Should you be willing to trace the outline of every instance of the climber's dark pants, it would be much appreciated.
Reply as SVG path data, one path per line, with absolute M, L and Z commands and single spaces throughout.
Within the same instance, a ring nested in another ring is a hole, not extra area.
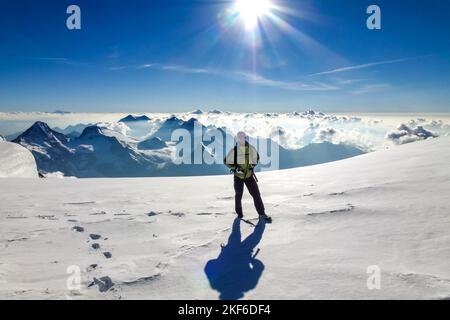
M 235 176 L 234 178 L 235 200 L 235 210 L 238 215 L 242 215 L 243 214 L 241 201 L 243 196 L 244 184 L 245 184 L 249 192 L 253 198 L 255 207 L 259 215 L 265 215 L 265 210 L 257 182 L 253 176 L 249 178 L 245 179 L 241 179 Z

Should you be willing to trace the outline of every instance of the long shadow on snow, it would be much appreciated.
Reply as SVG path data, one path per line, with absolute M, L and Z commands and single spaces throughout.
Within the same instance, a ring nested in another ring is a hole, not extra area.
M 232 232 L 229 238 L 226 246 L 222 244 L 220 254 L 217 259 L 208 261 L 204 269 L 206 275 L 212 288 L 219 291 L 221 300 L 236 300 L 244 297 L 246 292 L 256 287 L 264 269 L 264 264 L 255 258 L 259 250 L 253 255 L 253 251 L 261 240 L 265 229 L 265 222 L 260 221 L 252 234 L 247 237 L 244 241 L 241 242 L 240 219 L 236 219 L 233 223 Z

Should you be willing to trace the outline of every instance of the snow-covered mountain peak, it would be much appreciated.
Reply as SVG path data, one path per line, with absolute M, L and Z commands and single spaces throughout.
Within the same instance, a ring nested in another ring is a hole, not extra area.
M 139 150 L 158 150 L 166 147 L 167 146 L 166 144 L 161 138 L 157 137 L 152 137 L 154 138 L 150 138 L 139 143 L 138 144 L 137 146 Z
M 184 120 L 181 119 L 175 115 L 171 115 L 170 117 L 166 119 L 165 124 L 178 123 Z
M 192 110 L 191 114 L 199 115 L 203 114 L 203 111 L 201 109 L 197 109 L 193 111 Z
M 171 141 L 171 136 L 174 131 L 178 129 L 184 129 L 190 131 L 194 130 L 194 128 L 198 125 L 202 126 L 202 128 L 206 128 L 199 123 L 197 119 L 192 117 L 187 122 L 181 119 L 174 115 L 168 118 L 152 136 L 152 137 L 156 137 L 160 138 L 165 142 Z
M 182 128 L 190 130 L 196 127 L 197 126 L 204 126 L 195 118 L 191 118 L 187 121 L 184 121 L 183 125 L 182 123 Z
M 27 143 L 39 143 L 43 141 L 46 141 L 54 143 L 59 143 L 66 142 L 67 140 L 66 136 L 51 129 L 45 122 L 37 121 L 27 130 L 15 139 L 13 142 L 20 143 L 22 142 Z
M 34 123 L 34 124 L 31 128 L 31 129 L 36 131 L 39 130 L 47 134 L 51 132 L 51 131 L 50 127 L 44 122 L 38 121 Z
M 90 126 L 85 128 L 80 136 L 80 139 L 92 138 L 105 135 L 104 134 L 102 128 L 96 125 L 92 126 Z
M 121 122 L 133 122 L 146 121 L 150 121 L 151 119 L 147 116 L 146 115 L 136 116 L 130 114 L 126 117 L 118 121 Z

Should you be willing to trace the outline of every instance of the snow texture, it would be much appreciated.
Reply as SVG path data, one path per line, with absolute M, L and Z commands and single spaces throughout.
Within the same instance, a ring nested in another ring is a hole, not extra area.
M 267 212 L 274 220 L 273 224 L 253 226 L 234 220 L 232 176 L 169 178 L 113 179 L 0 179 L 1 198 L 0 219 L 0 298 L 5 299 L 330 299 L 447 299 L 450 295 L 450 215 L 450 168 L 447 161 L 450 156 L 450 137 L 440 137 L 367 154 L 340 161 L 309 167 L 262 173 L 258 177 Z M 380 290 L 368 290 L 368 267 L 376 265 L 381 271 Z M 255 211 L 249 195 L 244 194 L 244 214 L 256 224 Z M 77 267 L 81 273 L 81 289 L 66 286 Z
M 1 139 L 0 140 L 0 178 L 16 177 L 17 178 L 38 178 L 38 173 L 36 163 L 34 158 L 30 151 L 23 147 L 17 144 L 7 142 Z

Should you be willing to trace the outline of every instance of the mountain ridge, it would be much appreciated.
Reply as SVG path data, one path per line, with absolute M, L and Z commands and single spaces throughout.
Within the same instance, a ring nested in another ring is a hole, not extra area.
M 210 150 L 209 145 L 202 143 L 201 147 L 194 144 L 193 133 L 196 129 L 203 134 L 211 130 L 218 130 L 224 139 L 232 139 L 226 128 L 206 127 L 193 117 L 185 121 L 173 115 L 165 120 L 161 125 L 149 138 L 139 141 L 127 139 L 123 134 L 101 125 L 92 125 L 85 127 L 78 137 L 69 137 L 50 128 L 46 123 L 38 121 L 13 141 L 23 146 L 31 151 L 36 160 L 39 170 L 45 173 L 61 172 L 65 175 L 83 178 L 91 177 L 134 177 L 169 176 L 222 175 L 228 173 L 228 169 L 222 164 L 222 159 L 229 151 L 224 143 L 215 145 L 217 150 Z M 343 159 L 365 153 L 355 147 L 325 143 L 313 144 L 297 150 L 286 149 L 269 139 L 262 139 L 270 144 L 275 144 L 279 148 L 280 160 L 278 168 L 283 169 L 310 165 Z M 191 149 L 186 151 L 190 153 L 191 163 L 194 163 L 194 153 L 202 154 L 207 153 L 216 159 L 216 164 L 211 165 L 175 164 L 172 159 L 175 151 L 171 137 L 173 131 L 178 129 L 187 130 L 191 135 Z

